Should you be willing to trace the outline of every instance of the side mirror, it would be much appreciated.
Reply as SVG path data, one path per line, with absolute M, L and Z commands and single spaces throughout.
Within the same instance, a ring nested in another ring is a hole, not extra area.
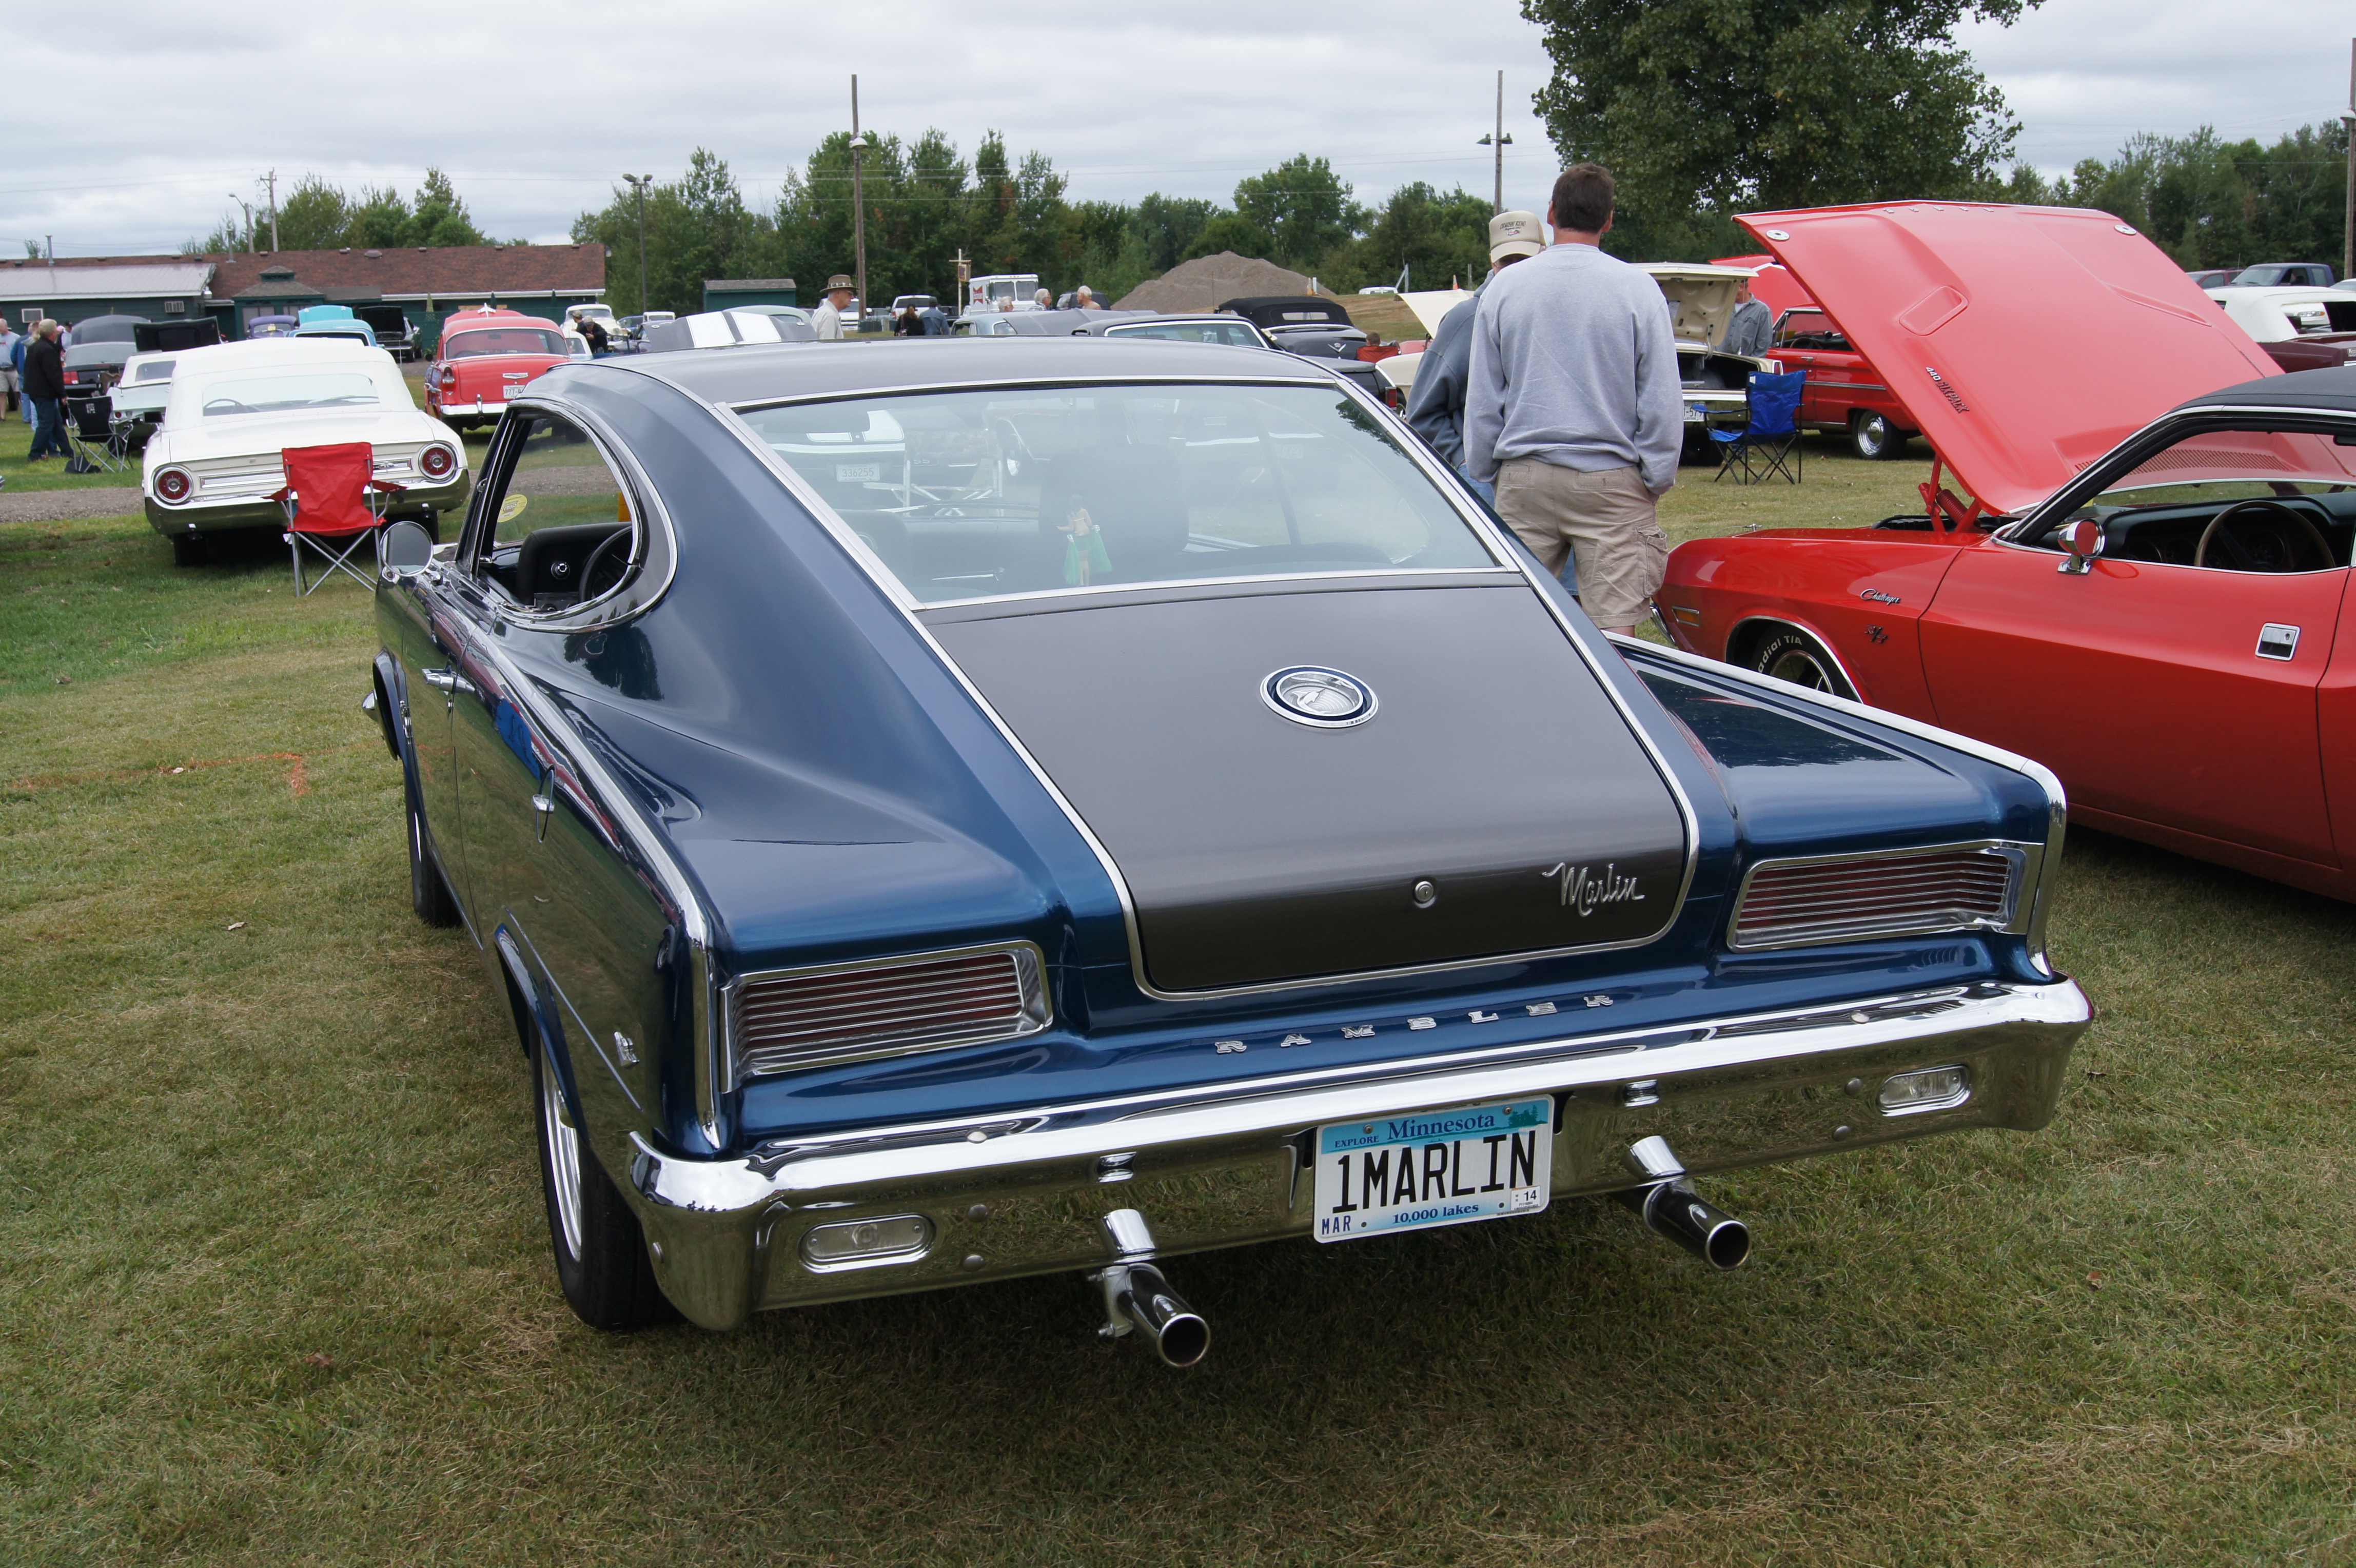
M 2102 553 L 2104 539 L 2102 523 L 2094 518 L 2079 518 L 2065 523 L 2057 531 L 2056 537 L 2068 556 L 2058 569 L 2066 575 L 2084 575 L 2090 572 L 2093 562 Z
M 399 581 L 412 575 L 431 563 L 434 545 L 433 534 L 418 521 L 403 519 L 384 527 L 380 539 L 380 567 L 386 579 Z

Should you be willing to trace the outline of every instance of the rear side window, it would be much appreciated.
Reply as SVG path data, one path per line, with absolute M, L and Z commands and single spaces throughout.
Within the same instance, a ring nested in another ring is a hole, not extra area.
M 645 534 L 631 494 L 594 439 L 574 423 L 552 413 L 514 415 L 500 427 L 488 480 L 473 513 L 467 559 L 472 571 L 487 588 L 519 611 L 556 617 L 611 598 L 633 578 L 647 555 Z

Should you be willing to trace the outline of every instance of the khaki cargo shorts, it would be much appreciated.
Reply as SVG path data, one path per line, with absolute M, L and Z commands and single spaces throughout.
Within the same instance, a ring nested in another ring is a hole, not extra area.
M 1653 598 L 1664 580 L 1669 544 L 1657 521 L 1656 500 L 1633 466 L 1582 472 L 1536 458 L 1516 458 L 1502 464 L 1495 489 L 1497 510 L 1551 575 L 1559 572 L 1567 553 L 1576 554 L 1579 598 L 1589 618 L 1601 627 L 1633 627 L 1650 616 Z

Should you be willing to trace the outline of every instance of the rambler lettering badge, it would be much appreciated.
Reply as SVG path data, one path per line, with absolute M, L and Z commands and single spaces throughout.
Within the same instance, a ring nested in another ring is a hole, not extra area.
M 1586 918 L 1600 905 L 1644 900 L 1636 877 L 1618 875 L 1615 864 L 1608 863 L 1604 872 L 1598 877 L 1584 864 L 1574 867 L 1565 862 L 1539 874 L 1544 877 L 1559 881 L 1561 904 Z

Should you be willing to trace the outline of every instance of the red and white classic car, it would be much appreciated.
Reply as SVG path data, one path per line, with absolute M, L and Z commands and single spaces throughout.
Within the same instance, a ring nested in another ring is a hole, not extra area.
M 574 358 L 562 328 L 554 322 L 513 311 L 487 306 L 455 314 L 444 326 L 424 381 L 429 411 L 461 431 L 495 423 L 514 393 L 549 370 Z
M 1954 729 L 2038 759 L 2062 777 L 2078 822 L 2335 897 L 2356 899 L 2356 614 L 2346 613 L 2356 521 L 2356 367 L 2286 375 L 2155 246 L 2110 215 L 2073 209 L 1916 203 L 1759 215 L 1743 220 L 1839 319 L 1871 361 L 1891 371 L 1893 390 L 1936 453 L 1923 512 L 1866 529 L 1792 530 L 1687 542 L 1674 552 L 1658 601 L 1670 635 L 1684 648 Z

